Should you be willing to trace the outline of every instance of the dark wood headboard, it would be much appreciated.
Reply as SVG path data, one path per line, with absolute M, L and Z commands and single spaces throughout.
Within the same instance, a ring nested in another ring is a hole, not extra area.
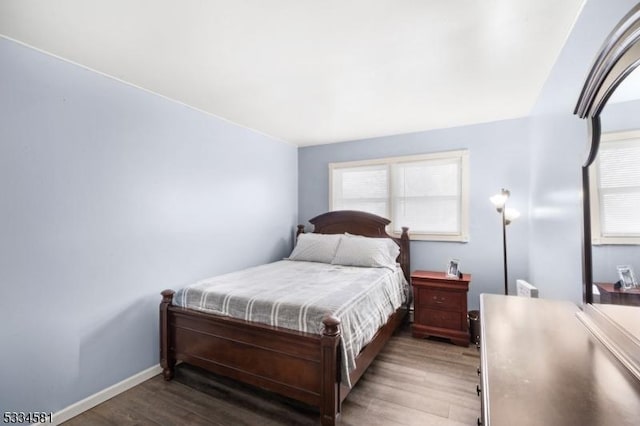
M 347 233 L 369 237 L 384 238 L 391 238 L 400 246 L 400 253 L 397 260 L 401 267 L 407 280 L 410 281 L 410 243 L 407 227 L 402 227 L 402 233 L 400 238 L 396 238 L 386 233 L 386 226 L 391 222 L 387 219 L 373 214 L 360 211 L 343 210 L 324 213 L 309 220 L 310 223 L 314 225 L 314 233 L 331 234 L 340 234 Z M 298 225 L 298 235 L 304 232 L 304 225 Z

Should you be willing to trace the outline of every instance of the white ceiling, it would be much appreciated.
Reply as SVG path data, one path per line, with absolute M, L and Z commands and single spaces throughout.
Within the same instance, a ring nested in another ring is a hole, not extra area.
M 0 5 L 0 34 L 108 75 L 258 131 L 303 146 L 456 126 L 526 116 L 531 110 L 585 0 L 160 0 L 1 0 Z

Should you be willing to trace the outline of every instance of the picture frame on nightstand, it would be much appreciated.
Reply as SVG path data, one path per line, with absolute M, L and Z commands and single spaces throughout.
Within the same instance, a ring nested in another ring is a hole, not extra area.
M 620 278 L 621 287 L 623 290 L 627 290 L 632 289 L 637 287 L 637 282 L 633 270 L 630 265 L 618 265 L 617 268 L 618 274 Z
M 459 278 L 460 276 L 460 261 L 457 259 L 450 259 L 447 266 L 446 272 L 446 276 L 452 278 Z

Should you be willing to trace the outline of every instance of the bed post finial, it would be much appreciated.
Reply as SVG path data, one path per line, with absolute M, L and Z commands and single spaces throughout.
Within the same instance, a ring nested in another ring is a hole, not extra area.
M 330 315 L 325 315 L 322 320 L 324 326 L 323 335 L 326 336 L 338 336 L 340 333 L 339 327 L 341 323 L 339 319 L 334 316 Z
M 174 357 L 170 352 L 169 344 L 170 340 L 169 331 L 169 308 L 172 303 L 175 292 L 169 289 L 161 292 L 162 296 L 162 300 L 160 304 L 160 363 L 163 370 L 163 375 L 165 380 L 170 380 L 173 378 L 174 368 L 176 361 Z
M 167 303 L 171 304 L 173 300 L 173 297 L 175 293 L 173 290 L 168 289 L 161 292 L 162 297 L 163 295 L 162 303 Z

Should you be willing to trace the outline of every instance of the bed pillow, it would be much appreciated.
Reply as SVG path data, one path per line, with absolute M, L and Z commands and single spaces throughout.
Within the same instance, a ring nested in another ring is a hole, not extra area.
M 336 253 L 337 248 L 342 237 L 340 234 L 325 234 L 305 233 L 299 235 L 294 249 L 288 259 L 298 261 L 307 261 L 325 263 L 331 263 Z
M 376 267 L 385 267 L 394 269 L 396 265 L 396 260 L 400 251 L 399 246 L 392 240 L 388 238 L 372 238 L 350 235 L 346 235 L 340 241 L 334 258 L 331 263 L 347 266 Z

